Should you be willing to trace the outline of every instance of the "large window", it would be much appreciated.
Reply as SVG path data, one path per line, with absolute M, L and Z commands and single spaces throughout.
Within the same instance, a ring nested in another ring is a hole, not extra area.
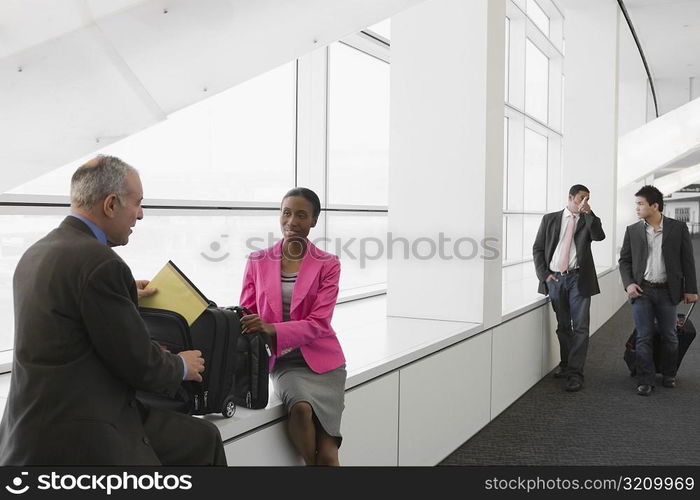
M 363 294 L 385 288 L 387 269 L 387 252 L 385 248 L 387 237 L 388 183 L 389 149 L 389 97 L 388 26 L 384 23 L 369 28 L 366 32 L 329 46 L 328 132 L 327 171 L 328 186 L 327 201 L 328 210 L 326 235 L 329 251 L 339 254 L 343 268 L 341 274 L 341 289 L 354 294 Z M 376 37 L 378 28 L 384 35 Z
M 549 59 L 530 39 L 526 39 L 526 46 L 525 71 L 525 112 L 531 116 L 544 123 L 548 123 L 548 114 L 549 92 L 548 86 L 549 74 Z
M 526 9 L 528 17 L 545 35 L 550 36 L 550 21 L 549 17 L 545 12 L 539 5 L 536 0 L 527 0 L 526 5 Z
M 674 217 L 678 220 L 682 222 L 690 222 L 690 208 L 688 207 L 677 207 L 679 208 L 675 208 L 675 213 Z
M 252 251 L 270 246 L 280 238 L 279 203 L 284 193 L 297 184 L 313 188 L 321 198 L 323 211 L 309 239 L 341 258 L 340 300 L 382 292 L 386 285 L 386 254 L 376 245 L 386 239 L 387 214 L 389 71 L 389 22 L 385 21 L 358 34 L 275 69 L 175 113 L 161 123 L 113 143 L 0 195 L 5 204 L 0 206 L 0 363 L 6 362 L 13 342 L 12 277 L 22 252 L 60 222 L 68 212 L 69 181 L 75 169 L 97 153 L 119 156 L 139 170 L 144 187 L 145 218 L 137 224 L 128 245 L 114 249 L 125 259 L 138 279 L 149 279 L 171 258 L 209 298 L 221 305 L 237 304 L 246 256 Z
M 43 209 L 31 207 L 20 213 L 17 209 L 12 213 L 6 213 L 0 214 L 0 264 L 0 354 L 12 348 L 13 343 L 14 321 L 12 286 L 14 270 L 21 256 L 30 245 L 56 227 L 68 209 Z M 0 363 L 6 360 L 0 355 Z
M 525 134 L 523 162 L 523 211 L 528 212 L 547 211 L 547 203 L 546 196 L 543 196 L 542 187 L 547 185 L 547 163 L 548 141 L 547 137 L 534 131 L 529 128 L 525 128 Z
M 506 268 L 503 275 L 504 294 L 503 313 L 507 312 L 531 299 L 523 297 L 517 299 L 505 298 L 515 290 L 537 290 L 530 281 L 536 280 L 532 263 L 532 248 L 542 215 L 559 208 L 562 199 L 561 172 L 563 60 L 563 17 L 553 0 L 509 0 L 507 4 L 505 26 L 505 48 L 506 69 L 505 73 L 504 168 L 503 263 Z
M 387 206 L 388 189 L 389 133 L 389 64 L 381 60 L 341 43 L 330 46 L 329 79 L 328 153 L 328 202 L 335 205 L 366 205 Z

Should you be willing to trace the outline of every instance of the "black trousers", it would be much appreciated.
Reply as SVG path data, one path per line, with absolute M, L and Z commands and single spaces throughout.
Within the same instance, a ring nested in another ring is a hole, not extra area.
M 171 411 L 148 407 L 139 403 L 145 431 L 150 444 L 162 465 L 207 465 L 226 466 L 227 462 L 220 433 L 217 426 L 204 419 Z

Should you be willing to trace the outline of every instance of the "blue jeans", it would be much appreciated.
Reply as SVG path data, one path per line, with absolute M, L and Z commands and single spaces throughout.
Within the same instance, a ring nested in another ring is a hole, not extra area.
M 654 336 L 658 330 L 661 341 L 661 353 L 659 370 L 663 375 L 675 376 L 677 369 L 678 347 L 678 339 L 676 329 L 676 321 L 677 315 L 676 304 L 672 303 L 669 293 L 667 289 L 652 288 L 646 287 L 642 296 L 630 300 L 637 334 L 636 345 L 636 373 L 639 384 L 654 385 L 654 381 L 656 369 L 653 357 L 653 342 Z
M 578 285 L 579 276 L 577 272 L 563 274 L 558 273 L 554 274 L 558 281 L 551 280 L 547 282 L 548 293 L 557 319 L 557 332 L 560 348 L 560 365 L 567 377 L 576 377 L 583 380 L 583 370 L 586 358 L 589 340 L 590 308 L 590 297 L 584 297 L 580 295 Z

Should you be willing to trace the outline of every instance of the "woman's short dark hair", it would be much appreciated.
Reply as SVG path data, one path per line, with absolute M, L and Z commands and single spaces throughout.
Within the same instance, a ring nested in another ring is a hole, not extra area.
M 313 217 L 317 219 L 321 212 L 321 205 L 319 197 L 317 196 L 315 192 L 307 188 L 302 187 L 298 187 L 290 190 L 284 196 L 282 201 L 289 197 L 302 197 L 306 199 L 312 205 L 313 211 Z
M 663 212 L 663 195 L 658 188 L 652 185 L 644 185 L 634 196 L 644 197 L 650 206 L 655 203 L 659 204 L 658 205 L 659 212 Z

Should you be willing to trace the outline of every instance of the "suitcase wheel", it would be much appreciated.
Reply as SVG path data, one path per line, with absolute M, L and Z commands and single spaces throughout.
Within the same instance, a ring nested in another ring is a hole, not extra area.
M 235 414 L 236 408 L 235 401 L 234 403 L 233 397 L 229 397 L 223 402 L 222 409 L 222 415 L 227 418 L 231 418 Z

